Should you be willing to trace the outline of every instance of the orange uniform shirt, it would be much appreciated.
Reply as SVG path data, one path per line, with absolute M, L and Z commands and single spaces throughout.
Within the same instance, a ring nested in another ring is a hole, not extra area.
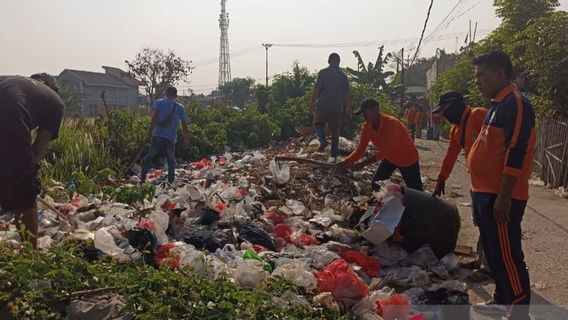
M 472 181 L 473 192 L 498 194 L 502 180 L 503 174 L 519 177 L 511 198 L 518 200 L 528 200 L 529 181 L 532 171 L 532 164 L 536 140 L 535 125 L 535 113 L 529 100 L 521 94 L 515 85 L 510 85 L 502 90 L 492 102 L 491 107 L 484 121 L 483 127 L 468 156 L 468 165 Z
M 461 124 L 459 125 L 453 125 L 450 131 L 450 139 L 448 148 L 442 164 L 442 168 L 437 180 L 447 180 L 453 169 L 458 157 L 462 150 L 464 149 L 466 160 L 470 151 L 482 128 L 488 110 L 484 108 L 475 108 L 467 107 L 462 117 Z
M 422 124 L 422 123 L 424 119 L 424 113 L 421 111 L 417 111 L 416 114 L 415 119 L 415 123 L 418 124 Z
M 381 121 L 379 128 L 375 131 L 369 123 L 362 124 L 361 136 L 359 144 L 355 151 L 345 160 L 349 163 L 355 163 L 363 157 L 370 141 L 379 150 L 375 156 L 376 160 L 386 159 L 397 167 L 408 167 L 418 162 L 418 152 L 404 124 L 394 117 L 380 113 Z
M 411 125 L 415 124 L 416 116 L 416 109 L 414 108 L 410 108 L 406 110 L 405 116 L 409 125 Z

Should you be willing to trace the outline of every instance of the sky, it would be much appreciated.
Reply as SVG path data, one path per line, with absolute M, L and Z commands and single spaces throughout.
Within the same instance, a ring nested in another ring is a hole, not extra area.
M 197 93 L 207 93 L 216 88 L 218 79 L 219 27 L 220 0 L 102 0 L 92 1 L 70 0 L 0 0 L 0 47 L 0 75 L 30 75 L 37 72 L 46 72 L 57 75 L 66 68 L 102 72 L 103 65 L 125 68 L 124 61 L 134 58 L 137 52 L 146 47 L 172 50 L 184 59 L 192 61 L 195 67 L 187 83 L 178 84 L 182 92 L 192 89 Z M 352 52 L 357 49 L 367 62 L 376 60 L 379 44 L 384 44 L 387 51 L 398 51 L 402 48 L 414 55 L 428 9 L 430 0 L 226 0 L 230 19 L 229 40 L 231 55 L 232 77 L 251 77 L 264 84 L 265 70 L 265 52 L 262 43 L 285 44 L 324 44 L 330 47 L 296 47 L 274 46 L 269 51 L 269 75 L 290 71 L 294 60 L 313 71 L 326 67 L 328 54 L 335 51 L 342 56 L 342 65 L 356 68 L 356 61 Z M 477 41 L 501 23 L 494 13 L 493 0 L 435 0 L 419 56 L 432 56 L 438 47 L 452 53 L 464 42 L 471 19 L 473 28 L 478 22 Z M 568 10 L 568 0 L 560 0 L 562 10 Z

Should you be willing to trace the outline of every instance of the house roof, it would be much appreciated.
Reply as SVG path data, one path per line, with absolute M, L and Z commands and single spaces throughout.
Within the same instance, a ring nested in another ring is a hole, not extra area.
M 126 72 L 121 69 L 113 67 L 106 66 L 102 66 L 102 67 L 106 72 L 106 73 L 118 78 L 126 83 L 130 86 L 137 86 L 141 85 L 140 81 L 139 81 L 131 76 Z
M 86 85 L 97 86 L 104 86 L 126 88 L 130 87 L 126 83 L 110 75 L 105 73 L 101 73 L 86 71 L 75 70 L 69 69 L 65 69 L 62 73 L 66 71 L 70 72 L 84 81 Z

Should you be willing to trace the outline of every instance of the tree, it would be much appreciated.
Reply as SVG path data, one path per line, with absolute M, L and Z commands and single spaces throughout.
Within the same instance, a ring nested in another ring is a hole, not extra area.
M 186 79 L 192 71 L 191 61 L 187 61 L 177 56 L 172 50 L 165 52 L 164 50 L 153 48 L 145 48 L 136 55 L 135 59 L 130 61 L 126 60 L 125 62 L 128 68 L 128 71 L 131 76 L 141 81 L 147 95 L 149 96 L 151 104 L 159 97 L 163 95 L 167 86 L 175 84 Z
M 289 99 L 301 97 L 312 88 L 315 81 L 315 77 L 306 67 L 301 67 L 297 60 L 293 65 L 292 73 L 286 73 L 275 76 L 270 91 L 271 97 L 280 104 L 284 104 Z
M 259 84 L 260 85 L 256 85 L 253 89 L 253 95 L 256 101 L 259 112 L 264 113 L 268 112 L 267 111 L 267 105 L 269 101 L 269 93 L 270 95 L 269 89 L 265 85 Z
M 243 109 L 251 97 L 251 93 L 252 87 L 255 81 L 251 78 L 236 78 L 229 82 L 226 83 L 219 88 L 220 91 L 223 95 L 228 97 L 232 102 L 235 105 L 239 108 Z
M 392 54 L 388 53 L 383 59 L 384 50 L 384 46 L 379 47 L 379 53 L 375 64 L 371 63 L 371 62 L 366 66 L 361 56 L 358 51 L 353 51 L 354 54 L 358 61 L 358 70 L 354 70 L 350 68 L 346 69 L 352 80 L 357 83 L 362 84 L 368 84 L 377 89 L 388 89 L 387 80 L 388 78 L 394 75 L 394 72 L 385 72 L 384 68 Z
M 502 26 L 506 28 L 511 29 L 514 31 L 519 31 L 523 30 L 531 19 L 538 18 L 553 12 L 556 7 L 560 5 L 558 0 L 495 0 L 494 3 L 496 15 L 502 19 Z
M 82 113 L 81 112 L 82 95 L 71 87 L 66 85 L 62 85 L 59 90 L 59 94 L 63 101 L 65 106 L 65 117 L 80 117 Z
M 541 114 L 560 112 L 568 112 L 568 12 L 559 11 L 547 16 L 535 19 L 529 23 L 528 27 L 515 37 L 513 43 L 509 46 L 509 50 L 512 54 L 514 64 L 523 68 L 528 75 L 528 82 L 527 93 L 538 107 Z

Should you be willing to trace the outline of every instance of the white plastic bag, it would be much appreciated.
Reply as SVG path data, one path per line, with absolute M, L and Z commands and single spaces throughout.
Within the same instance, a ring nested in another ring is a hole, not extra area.
M 272 274 L 273 277 L 280 277 L 285 279 L 291 282 L 297 286 L 302 287 L 309 291 L 314 290 L 316 287 L 317 282 L 315 277 L 312 272 L 309 271 L 309 265 L 297 260 L 293 262 L 282 266 L 276 269 Z
M 278 163 L 274 160 L 272 160 L 269 165 L 269 169 L 270 171 L 277 183 L 282 184 L 287 184 L 290 179 L 290 168 L 288 164 L 284 163 Z
M 245 288 L 252 289 L 256 288 L 267 276 L 266 272 L 263 270 L 264 264 L 262 261 L 254 260 L 243 260 L 237 267 L 234 272 L 234 277 L 235 283 Z

